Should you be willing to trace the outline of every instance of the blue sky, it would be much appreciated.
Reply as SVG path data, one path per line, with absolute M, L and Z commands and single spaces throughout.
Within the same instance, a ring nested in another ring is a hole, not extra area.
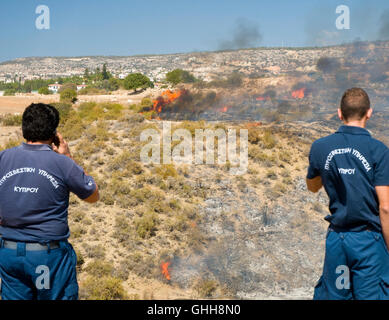
M 385 0 L 259 0 L 146 0 L 25 0 L 0 0 L 0 61 L 29 56 L 59 56 L 151 54 L 219 50 L 223 43 L 232 42 L 239 21 L 243 22 L 248 30 L 254 33 L 250 41 L 250 46 L 297 46 L 333 44 L 356 39 L 367 40 L 375 40 L 379 38 L 378 33 L 381 15 L 389 8 L 389 1 Z M 351 17 L 351 29 L 339 31 L 335 26 L 336 15 L 335 10 L 337 6 L 343 4 L 350 6 Z M 50 30 L 38 30 L 35 26 L 36 17 L 35 8 L 42 4 L 50 7 Z

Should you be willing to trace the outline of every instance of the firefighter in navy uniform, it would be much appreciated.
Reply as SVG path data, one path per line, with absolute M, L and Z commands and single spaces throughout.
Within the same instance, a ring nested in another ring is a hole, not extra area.
M 313 142 L 309 156 L 309 165 L 307 177 L 307 186 L 310 191 L 317 192 L 323 185 L 329 198 L 329 206 L 330 214 L 325 219 L 330 223 L 326 238 L 326 249 L 323 273 L 315 288 L 314 299 L 323 300 L 353 299 L 360 300 L 380 300 L 389 298 L 389 254 L 387 249 L 389 245 L 389 149 L 381 142 L 373 138 L 365 128 L 366 123 L 372 114 L 369 97 L 363 89 L 353 88 L 346 91 L 342 98 L 338 115 L 344 124 L 336 133 Z
M 22 131 L 26 142 L 16 147 L 0 152 L 0 264 L 1 294 L 3 300 L 31 300 L 78 299 L 78 287 L 76 275 L 76 255 L 71 245 L 67 240 L 70 234 L 68 224 L 69 191 L 75 193 L 79 198 L 91 203 L 99 200 L 98 188 L 92 177 L 88 176 L 72 158 L 67 144 L 56 130 L 59 123 L 59 113 L 54 107 L 44 104 L 33 104 L 25 109 L 22 118 Z

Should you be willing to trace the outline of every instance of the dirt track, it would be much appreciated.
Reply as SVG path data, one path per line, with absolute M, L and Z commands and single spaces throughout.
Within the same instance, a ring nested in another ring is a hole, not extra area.
M 0 114 L 11 113 L 19 113 L 23 112 L 26 107 L 30 104 L 34 102 L 45 102 L 43 103 L 58 102 L 60 97 L 57 95 L 48 96 L 38 95 L 25 95 L 21 96 L 0 96 Z
M 44 103 L 59 102 L 59 94 L 48 95 L 48 96 L 37 94 L 22 94 L 24 95 L 8 96 L 0 96 L 0 114 L 13 113 L 22 113 L 27 106 L 32 103 L 40 102 Z M 116 93 L 108 95 L 78 95 L 78 103 L 89 101 L 100 102 L 113 102 L 120 103 L 125 105 L 129 104 L 138 103 L 142 100 L 141 99 L 147 96 L 157 96 L 162 91 L 157 89 L 149 89 L 134 95 L 128 95 L 128 91 L 117 91 Z

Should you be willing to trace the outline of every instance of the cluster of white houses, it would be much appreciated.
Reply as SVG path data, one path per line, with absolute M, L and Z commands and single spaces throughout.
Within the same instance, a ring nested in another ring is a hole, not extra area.
M 62 85 L 57 83 L 55 84 L 49 84 L 48 87 L 49 90 L 54 93 L 57 93 L 58 91 L 62 86 Z M 79 85 L 77 85 L 77 91 L 78 91 L 87 87 L 87 85 L 83 84 Z

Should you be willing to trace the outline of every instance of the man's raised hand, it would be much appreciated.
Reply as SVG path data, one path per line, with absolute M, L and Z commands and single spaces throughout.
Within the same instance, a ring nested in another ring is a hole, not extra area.
M 71 155 L 69 147 L 67 142 L 63 139 L 62 135 L 58 132 L 57 131 L 57 136 L 59 140 L 59 146 L 57 146 L 53 143 L 52 145 L 53 151 L 57 152 L 57 153 L 65 155 L 69 157 L 71 157 Z

